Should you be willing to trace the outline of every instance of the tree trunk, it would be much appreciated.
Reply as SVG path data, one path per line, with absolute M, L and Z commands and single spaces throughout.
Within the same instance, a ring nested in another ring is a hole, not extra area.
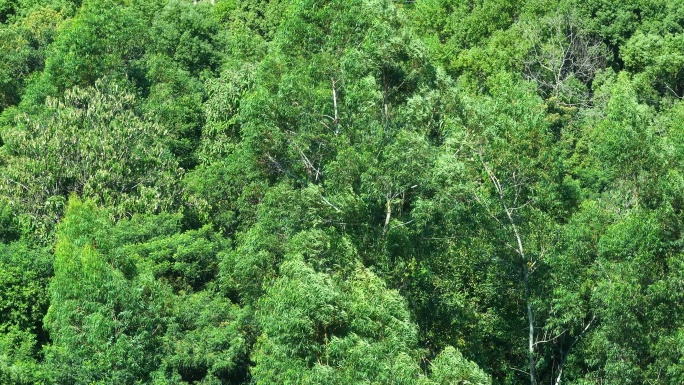
M 383 237 L 386 235 L 389 225 L 391 218 L 391 212 L 392 214 L 391 207 L 391 199 L 388 195 L 386 203 L 386 216 L 383 228 L 383 234 L 382 232 Z
M 524 264 L 524 284 L 525 298 L 528 327 L 528 353 L 529 365 L 530 385 L 537 385 L 536 374 L 536 364 L 534 344 L 534 318 L 531 300 L 531 290 L 530 277 L 534 264 L 533 260 L 528 260 L 525 255 L 522 238 L 513 215 L 514 209 L 509 207 L 505 200 L 503 187 L 496 176 L 480 156 L 480 159 L 497 192 L 498 197 L 513 231 L 516 241 L 517 246 L 516 251 Z
M 536 385 L 536 362 L 534 354 L 534 321 L 531 300 L 531 293 L 529 280 L 530 272 L 530 266 L 525 266 L 524 280 L 525 290 L 525 298 L 529 331 L 528 338 L 528 355 L 529 363 L 530 385 Z

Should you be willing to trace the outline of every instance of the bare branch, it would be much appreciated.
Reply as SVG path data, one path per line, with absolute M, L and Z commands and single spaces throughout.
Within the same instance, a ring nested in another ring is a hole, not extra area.
M 523 26 L 525 35 L 533 44 L 527 56 L 523 61 L 526 79 L 537 82 L 541 95 L 547 99 L 554 98 L 559 105 L 567 107 L 590 106 L 589 92 L 579 90 L 572 86 L 572 79 L 574 78 L 586 84 L 591 81 L 598 70 L 604 68 L 606 60 L 607 52 L 600 39 L 587 35 L 577 28 L 580 24 L 575 14 L 562 14 L 542 19 L 542 26 L 530 24 Z
M 335 209 L 338 213 L 343 211 L 338 208 L 338 207 L 333 204 L 322 195 L 321 194 L 321 199 L 328 205 L 334 209 Z
M 331 79 L 332 87 L 332 91 L 334 110 L 334 117 L 333 121 L 335 125 L 336 129 L 335 130 L 335 134 L 338 135 L 339 133 L 339 124 L 338 113 L 337 96 L 336 89 L 335 87 L 336 83 L 334 79 Z
M 580 333 L 573 341 L 566 351 L 562 354 L 562 358 L 559 367 L 559 371 L 558 375 L 554 384 L 556 385 L 560 385 L 563 371 L 563 367 L 571 350 L 574 346 L 584 335 L 588 331 L 595 320 L 597 315 L 593 315 L 592 319 L 588 322 Z

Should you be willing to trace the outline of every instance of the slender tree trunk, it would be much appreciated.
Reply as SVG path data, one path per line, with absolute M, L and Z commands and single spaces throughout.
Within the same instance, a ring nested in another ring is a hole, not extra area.
M 557 378 L 555 382 L 555 385 L 560 385 L 561 383 L 561 378 L 563 371 L 563 367 L 561 366 L 559 370 L 559 372 Z
M 639 198 L 640 188 L 638 176 L 638 174 L 637 172 L 634 176 L 635 192 L 635 206 L 638 210 L 639 206 Z
M 339 124 L 338 111 L 337 98 L 336 87 L 336 83 L 334 79 L 331 79 L 332 85 L 332 91 L 334 110 L 334 114 L 335 134 L 338 135 L 339 133 Z
M 513 215 L 515 209 L 508 207 L 505 200 L 503 187 L 498 179 L 481 157 L 480 158 L 482 164 L 496 189 L 499 200 L 503 208 L 515 236 L 517 245 L 516 251 L 519 255 L 524 264 L 524 285 L 526 309 L 526 314 L 528 325 L 528 353 L 529 367 L 530 385 L 537 385 L 536 372 L 535 343 L 534 326 L 534 317 L 531 299 L 531 290 L 530 277 L 534 264 L 532 259 L 528 260 L 525 254 L 522 238 Z
M 525 266 L 524 280 L 525 288 L 525 298 L 529 331 L 528 338 L 528 355 L 529 363 L 530 385 L 536 385 L 536 361 L 534 353 L 534 321 L 531 300 L 531 293 L 529 280 L 530 272 L 529 267 Z
M 386 235 L 389 225 L 391 218 L 392 211 L 391 210 L 391 199 L 389 195 L 388 195 L 386 203 L 386 216 L 383 228 L 383 237 Z
M 564 365 L 566 362 L 571 350 L 574 346 L 584 335 L 588 331 L 595 320 L 596 316 L 594 315 L 590 321 L 587 324 L 582 331 L 572 342 L 565 352 L 563 353 L 559 367 L 559 371 L 556 380 L 554 384 L 556 385 L 560 385 L 563 372 Z

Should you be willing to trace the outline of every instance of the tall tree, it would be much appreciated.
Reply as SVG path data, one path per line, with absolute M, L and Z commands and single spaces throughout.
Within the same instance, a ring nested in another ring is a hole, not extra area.
M 149 374 L 159 363 L 159 355 L 155 354 L 160 344 L 163 331 L 160 327 L 167 311 L 164 291 L 149 272 L 135 262 L 132 256 L 111 254 L 114 245 L 111 236 L 112 224 L 106 212 L 97 209 L 92 202 L 84 202 L 72 197 L 58 231 L 54 267 L 54 276 L 50 285 L 50 307 L 45 318 L 46 327 L 50 334 L 53 343 L 46 348 L 46 362 L 54 380 L 59 383 L 89 384 L 94 383 L 128 383 L 149 378 Z
M 46 237 L 62 213 L 69 193 L 77 193 L 95 200 L 99 203 L 115 208 L 117 215 L 124 216 L 137 212 L 154 212 L 174 207 L 177 196 L 177 179 L 181 172 L 168 146 L 168 141 L 163 128 L 138 115 L 135 106 L 135 96 L 106 81 L 98 81 L 95 87 L 70 89 L 62 99 L 50 99 L 46 102 L 45 111 L 37 116 L 24 114 L 17 117 L 14 125 L 1 133 L 5 143 L 1 150 L 3 161 L 3 176 L 0 182 L 0 190 L 26 219 L 28 230 L 35 235 Z

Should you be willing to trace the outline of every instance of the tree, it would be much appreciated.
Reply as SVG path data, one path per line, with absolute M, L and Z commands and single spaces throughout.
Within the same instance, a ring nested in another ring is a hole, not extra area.
M 605 67 L 606 50 L 601 42 L 582 29 L 577 15 L 572 13 L 562 13 L 549 16 L 541 20 L 528 21 L 522 28 L 531 47 L 530 51 L 524 61 L 524 72 L 527 78 L 536 82 L 543 97 L 565 107 L 586 107 L 590 101 L 588 86 L 597 72 Z
M 140 380 L 145 380 L 159 363 L 159 355 L 155 354 L 161 342 L 163 321 L 166 315 L 166 293 L 149 272 L 131 256 L 113 254 L 113 241 L 110 235 L 112 225 L 105 211 L 98 210 L 92 202 L 83 202 L 73 196 L 58 230 L 55 250 L 54 277 L 50 284 L 50 306 L 44 321 L 53 343 L 46 348 L 46 363 L 53 379 L 60 383 L 88 384 L 93 383 L 129 383 Z
M 431 321 L 428 309 L 425 323 L 433 326 L 430 342 L 438 346 L 453 338 L 466 346 L 461 349 L 474 357 L 501 381 L 521 381 L 519 373 L 525 373 L 530 384 L 556 378 L 558 367 L 550 365 L 561 354 L 557 347 L 546 349 L 550 343 L 541 331 L 551 319 L 548 313 L 551 251 L 555 243 L 557 210 L 574 210 L 572 201 L 557 205 L 554 198 L 566 196 L 567 170 L 563 164 L 548 161 L 562 153 L 549 125 L 543 103 L 534 93 L 534 85 L 508 74 L 502 73 L 487 80 L 489 94 L 476 96 L 467 88 L 455 91 L 459 101 L 444 121 L 444 144 L 440 148 L 425 190 L 432 193 L 419 199 L 411 215 L 416 222 L 416 235 L 425 244 L 417 249 L 430 254 L 414 258 L 416 283 L 423 279 L 431 281 L 432 293 L 417 294 L 424 306 L 439 309 L 440 317 L 451 317 L 451 323 Z M 497 346 L 508 346 L 502 352 Z
M 143 78 L 140 69 L 140 62 L 149 40 L 143 27 L 145 18 L 139 11 L 132 7 L 121 7 L 112 1 L 102 0 L 90 0 L 83 3 L 78 12 L 68 23 L 56 38 L 45 58 L 45 70 L 28 86 L 24 103 L 30 105 L 41 105 L 47 96 L 58 97 L 66 90 L 75 86 L 84 87 L 92 87 L 99 78 L 106 77 L 117 82 L 132 81 L 141 85 Z
M 636 96 L 636 92 L 627 74 L 623 72 L 619 74 L 614 86 L 608 86 L 609 98 L 603 115 L 598 116 L 599 121 L 592 128 L 590 153 L 603 167 L 603 175 L 613 181 L 622 185 L 624 189 L 631 190 L 626 197 L 628 205 L 639 207 L 643 188 L 653 177 L 657 178 L 660 173 L 659 159 L 662 155 L 659 150 L 659 141 L 652 127 L 652 112 L 648 106 L 639 103 Z
M 6 383 L 21 384 L 41 383 L 49 379 L 40 360 L 40 346 L 49 342 L 48 334 L 43 330 L 43 317 L 48 308 L 49 300 L 47 289 L 49 279 L 52 273 L 52 256 L 44 250 L 34 249 L 19 241 L 9 244 L 0 244 L 0 352 L 0 380 Z
M 378 277 L 358 265 L 348 277 L 317 273 L 301 260 L 294 259 L 284 262 L 281 267 L 282 276 L 276 280 L 261 301 L 257 319 L 264 330 L 255 347 L 254 359 L 256 364 L 252 370 L 256 384 L 286 383 L 350 384 L 362 382 L 373 382 L 407 384 L 443 384 L 466 381 L 476 384 L 488 384 L 491 380 L 473 364 L 463 359 L 459 352 L 450 347 L 430 365 L 436 382 L 431 382 L 420 371 L 417 360 L 420 351 L 415 348 L 417 334 L 414 325 L 410 322 L 407 308 L 397 292 L 388 290 Z
M 203 291 L 195 293 L 179 294 L 170 304 L 170 313 L 165 325 L 166 329 L 163 344 L 159 346 L 161 363 L 158 369 L 152 373 L 152 384 L 177 384 L 200 383 L 205 384 L 248 383 L 249 377 L 248 342 L 245 333 L 247 312 L 237 306 L 213 291 Z
M 678 53 L 684 43 L 684 33 L 662 35 L 654 33 L 644 33 L 638 30 L 621 48 L 621 56 L 624 61 L 626 69 L 635 74 L 636 85 L 639 89 L 640 99 L 647 102 L 651 98 L 664 95 L 674 98 L 681 98 L 684 87 L 684 80 L 682 73 L 684 63 Z M 652 88 L 656 91 L 655 96 L 651 89 Z
M 137 212 L 155 212 L 174 207 L 178 194 L 176 184 L 181 171 L 168 148 L 168 141 L 163 128 L 137 115 L 135 108 L 135 96 L 106 81 L 97 81 L 95 87 L 70 89 L 61 100 L 49 99 L 45 105 L 45 111 L 38 115 L 19 115 L 14 126 L 6 129 L 2 134 L 5 144 L 2 148 L 3 176 L 0 182 L 0 190 L 26 219 L 33 233 L 46 236 L 61 215 L 68 195 L 77 193 L 114 208 L 117 216 L 125 216 Z
M 49 6 L 42 6 L 23 10 L 27 14 L 13 23 L 0 26 L 0 32 L 2 44 L 0 66 L 0 113 L 8 107 L 18 104 L 31 74 L 35 71 L 42 70 L 48 45 L 52 43 L 57 34 L 57 27 L 62 24 L 66 16 L 64 10 L 59 10 Z

